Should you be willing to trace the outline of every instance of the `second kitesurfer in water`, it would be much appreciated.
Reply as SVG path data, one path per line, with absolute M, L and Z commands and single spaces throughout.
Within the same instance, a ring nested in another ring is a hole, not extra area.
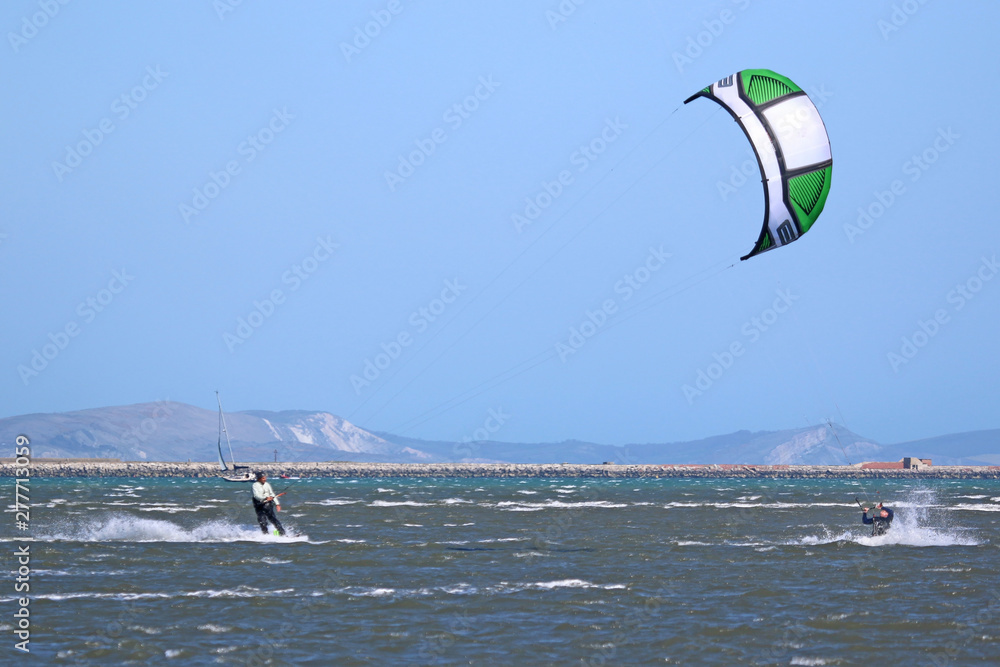
M 285 530 L 276 516 L 275 511 L 277 504 L 277 496 L 271 486 L 266 480 L 266 474 L 259 471 L 256 476 L 256 481 L 252 486 L 252 499 L 258 522 L 263 533 L 268 534 L 267 524 L 269 520 L 276 528 L 278 535 L 285 535 Z
M 872 517 L 868 517 L 869 508 L 863 507 L 862 522 L 867 525 L 872 525 L 872 536 L 879 536 L 884 535 L 889 529 L 894 516 L 893 509 L 883 507 L 881 501 L 874 509 Z

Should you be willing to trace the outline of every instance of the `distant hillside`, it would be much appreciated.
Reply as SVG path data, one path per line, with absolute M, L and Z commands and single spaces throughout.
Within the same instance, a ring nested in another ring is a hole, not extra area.
M 605 462 L 645 464 L 700 463 L 831 465 L 877 460 L 895 461 L 907 455 L 933 459 L 936 465 L 1000 465 L 1000 429 L 955 434 L 884 446 L 839 426 L 824 425 L 778 431 L 740 431 L 689 442 L 607 445 L 572 440 L 555 443 L 459 442 L 422 440 L 386 433 L 369 432 L 331 413 L 304 411 L 244 411 L 225 415 L 237 462 L 283 461 L 287 462 L 345 460 L 363 462 L 598 463 Z M 218 412 L 175 402 L 160 402 L 50 414 L 34 414 L 0 419 L 0 443 L 11 443 L 20 433 L 31 435 L 34 457 L 93 458 L 157 461 L 211 461 L 217 459 Z
M 176 402 L 158 402 L 53 414 L 32 414 L 0 420 L 0 442 L 11 442 L 20 432 L 31 436 L 34 457 L 98 457 L 156 461 L 206 461 L 217 460 L 218 412 Z M 272 412 L 253 411 L 225 414 L 236 462 L 263 461 L 316 461 L 339 460 L 397 462 L 420 462 L 430 459 L 425 453 L 390 443 L 330 413 L 301 411 Z
M 606 461 L 625 464 L 702 463 L 791 464 L 846 465 L 845 452 L 852 463 L 877 459 L 881 447 L 877 444 L 836 425 L 836 436 L 827 425 L 775 432 L 759 432 L 741 431 L 696 441 L 659 444 L 632 444 L 621 446 L 603 445 L 578 441 L 566 441 L 558 443 L 506 443 L 502 442 L 454 443 L 404 438 L 386 433 L 377 433 L 380 437 L 455 461 L 470 462 L 555 463 L 598 463 Z
M 940 436 L 897 444 L 885 447 L 886 454 L 897 459 L 908 454 L 902 452 L 921 452 L 920 456 L 934 459 L 934 463 L 942 465 L 1000 465 L 1000 429 L 993 429 Z
M 556 443 L 511 443 L 495 441 L 465 442 L 441 441 L 429 441 L 381 432 L 375 432 L 379 437 L 429 453 L 438 460 L 452 462 L 485 463 L 597 463 L 612 460 L 621 451 L 620 447 L 590 443 L 575 440 Z

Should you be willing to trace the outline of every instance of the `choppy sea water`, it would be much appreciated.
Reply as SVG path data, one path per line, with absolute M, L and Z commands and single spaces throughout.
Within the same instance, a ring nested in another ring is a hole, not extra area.
M 992 481 L 696 480 L 305 479 L 291 486 L 279 516 L 293 534 L 285 539 L 259 533 L 249 501 L 249 486 L 210 480 L 63 480 L 31 482 L 31 654 L 53 664 L 283 664 L 389 665 L 682 664 L 703 665 L 1000 664 L 1000 483 Z M 872 538 L 861 522 L 854 496 L 895 507 L 896 519 L 888 536 Z M 1 654 L 13 658 L 14 560 L 7 556 L 10 584 L 0 588 L 0 636 L 8 637 Z M 12 506 L 0 531 L 9 553 L 25 536 L 13 532 Z M 290 482 L 270 480 L 279 491 Z

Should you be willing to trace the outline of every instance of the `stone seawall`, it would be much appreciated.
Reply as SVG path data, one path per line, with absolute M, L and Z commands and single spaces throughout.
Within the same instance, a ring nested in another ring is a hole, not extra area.
M 917 470 L 895 469 L 862 469 L 851 466 L 674 465 L 494 464 L 451 463 L 415 464 L 321 462 L 317 463 L 262 463 L 248 464 L 252 470 L 264 470 L 272 479 L 282 475 L 310 477 L 362 478 L 416 477 L 431 478 L 781 478 L 928 479 L 1000 479 L 1000 466 L 965 467 L 941 466 Z M 193 478 L 222 478 L 217 465 L 212 463 L 131 462 L 88 461 L 77 459 L 72 461 L 60 460 L 34 460 L 29 464 L 30 476 L 36 478 L 81 477 L 143 478 L 168 477 Z M 18 467 L 12 462 L 0 462 L 0 477 L 14 477 Z

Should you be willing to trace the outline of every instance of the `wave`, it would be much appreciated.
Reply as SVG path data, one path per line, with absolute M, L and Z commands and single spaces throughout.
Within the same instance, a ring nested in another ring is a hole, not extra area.
M 347 505 L 361 503 L 361 500 L 341 499 L 325 499 L 320 501 L 306 501 L 302 504 L 308 505 L 331 506 Z
M 491 543 L 514 542 L 527 541 L 531 538 L 521 537 L 508 537 L 506 538 L 491 538 L 481 539 L 477 541 L 480 543 Z
M 376 500 L 369 504 L 370 507 L 397 507 L 401 506 L 414 507 L 424 507 L 429 506 L 432 504 L 414 501 L 384 501 Z
M 232 628 L 217 625 L 209 623 L 197 626 L 197 629 L 213 633 L 223 633 L 230 632 Z
M 126 601 L 153 599 L 169 599 L 185 597 L 206 598 L 215 599 L 220 598 L 225 599 L 271 597 L 281 597 L 294 592 L 294 588 L 268 591 L 242 586 L 235 589 L 211 589 L 191 591 L 151 593 L 115 593 L 97 592 L 75 593 L 58 593 L 33 595 L 33 598 L 60 601 L 75 599 L 112 599 Z
M 208 543 L 231 542 L 274 542 L 278 543 L 309 542 L 308 535 L 294 535 L 278 536 L 262 533 L 257 526 L 250 527 L 217 521 L 211 521 L 187 528 L 166 520 L 140 518 L 127 515 L 113 514 L 103 519 L 92 518 L 74 526 L 61 525 L 54 528 L 50 533 L 37 536 L 36 540 L 47 541 L 99 542 L 171 542 L 178 543 L 195 542 Z
M 854 503 L 836 502 L 805 502 L 801 503 L 781 502 L 750 502 L 746 501 L 728 502 L 684 502 L 672 501 L 665 504 L 664 508 L 714 508 L 718 509 L 751 508 L 794 509 L 799 509 L 811 507 L 851 507 Z
M 1000 512 L 1000 504 L 986 503 L 965 503 L 947 508 L 952 511 L 969 511 L 992 512 Z
M 463 596 L 482 594 L 491 595 L 515 594 L 527 591 L 553 591 L 567 589 L 626 590 L 628 585 L 621 583 L 611 583 L 603 584 L 574 578 L 560 580 L 515 582 L 503 581 L 487 587 L 481 588 L 465 582 L 459 582 L 430 587 L 410 588 L 398 588 L 383 586 L 352 586 L 330 589 L 299 590 L 292 588 L 268 590 L 242 585 L 233 588 L 165 591 L 159 592 L 70 592 L 41 594 L 33 597 L 57 602 L 82 599 L 106 599 L 124 601 L 181 599 L 189 598 L 226 599 L 245 599 L 283 597 L 322 597 L 330 595 L 346 595 L 352 597 L 392 597 L 403 598 L 436 596 L 440 595 Z M 224 633 L 229 629 L 211 622 L 198 626 L 199 630 L 214 633 Z
M 139 511 L 146 512 L 162 512 L 172 514 L 182 512 L 196 512 L 205 509 L 217 509 L 212 505 L 190 506 L 164 505 L 158 504 L 138 508 Z
M 516 592 L 528 589 L 536 589 L 549 590 L 563 588 L 579 588 L 590 589 L 619 590 L 627 588 L 625 584 L 596 584 L 588 581 L 577 579 L 565 579 L 545 582 L 534 582 L 519 584 L 510 584 L 502 583 L 497 592 Z
M 358 593 L 358 595 L 368 597 L 378 597 L 395 594 L 397 590 L 390 588 L 375 588 L 377 589 L 372 589 Z
M 565 502 L 557 500 L 549 500 L 542 502 L 510 501 L 502 501 L 496 504 L 496 507 L 508 509 L 510 511 L 530 511 L 538 509 L 558 508 L 563 509 L 592 507 L 599 508 L 622 508 L 630 506 L 626 503 L 613 503 L 609 501 L 591 501 Z

